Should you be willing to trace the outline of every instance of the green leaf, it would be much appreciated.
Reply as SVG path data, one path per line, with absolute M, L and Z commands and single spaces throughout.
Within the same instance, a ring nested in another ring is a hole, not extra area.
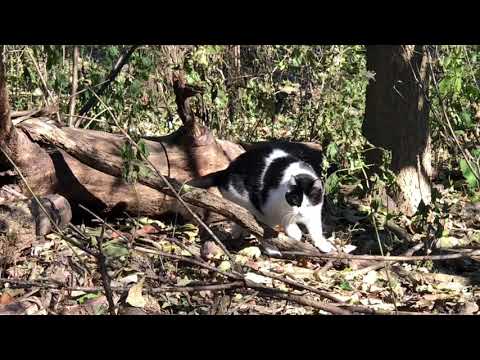
M 476 125 L 472 122 L 472 118 L 471 113 L 465 110 L 460 113 L 460 118 L 462 121 L 463 125 L 467 128 L 471 128 L 475 126 Z
M 473 149 L 471 152 L 471 153 L 477 160 L 480 159 L 480 146 L 479 148 Z
M 77 299 L 77 301 L 79 304 L 83 304 L 87 301 L 89 300 L 98 298 L 101 294 L 99 293 L 89 293 L 84 295 L 83 295 Z
M 352 291 L 353 289 L 348 281 L 344 280 L 339 286 L 342 290 L 348 291 Z
M 127 256 L 129 255 L 129 251 L 126 247 L 116 244 L 109 243 L 103 246 L 103 251 L 107 256 L 112 257 L 118 257 Z
M 455 94 L 459 95 L 461 93 L 462 83 L 462 78 L 460 77 L 456 77 L 454 83 Z
M 325 190 L 327 194 L 330 194 L 335 193 L 338 191 L 340 182 L 339 179 L 339 178 L 336 173 L 333 173 L 326 179 Z
M 465 160 L 466 159 L 461 159 L 460 162 L 460 168 L 463 174 L 470 189 L 474 189 L 478 187 L 478 182 L 474 174 L 470 168 Z
M 329 144 L 326 150 L 327 155 L 330 159 L 334 159 L 336 155 L 338 152 L 338 146 L 333 142 Z
M 440 81 L 439 84 L 439 91 L 441 96 L 444 97 L 448 95 L 450 91 L 451 87 L 451 79 L 447 77 L 446 77 Z

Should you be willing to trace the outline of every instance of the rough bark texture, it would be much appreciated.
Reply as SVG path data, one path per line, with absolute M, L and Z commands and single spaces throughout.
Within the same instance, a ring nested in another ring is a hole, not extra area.
M 119 148 L 126 142 L 122 136 L 97 131 L 66 128 L 61 129 L 46 123 L 46 119 L 39 118 L 22 121 L 16 129 L 12 123 L 3 68 L 3 59 L 0 57 L 0 146 L 16 165 L 35 194 L 39 196 L 57 193 L 65 197 L 72 205 L 81 204 L 96 211 L 126 211 L 151 216 L 156 216 L 166 212 L 177 212 L 189 218 L 183 207 L 179 206 L 178 201 L 148 186 L 137 184 L 136 188 L 122 180 L 118 171 L 114 174 L 100 171 L 82 158 L 76 158 L 61 149 L 68 149 L 79 148 L 88 149 L 97 160 L 104 161 L 101 154 L 105 155 L 117 166 L 117 170 L 123 166 Z M 196 123 L 191 110 L 186 116 L 181 112 L 182 119 L 186 120 L 183 127 L 172 134 L 147 141 L 150 152 L 150 160 L 162 174 L 182 181 L 227 167 L 230 161 L 244 151 L 240 146 L 224 141 L 216 141 L 207 129 Z M 178 95 L 179 108 L 189 110 L 187 98 L 195 93 L 181 81 L 174 84 L 175 91 Z M 12 168 L 10 161 L 0 153 L 0 163 L 3 167 Z M 23 181 L 19 181 L 24 195 L 31 196 Z
M 405 46 L 367 46 L 367 70 L 375 73 L 375 79 L 370 81 L 367 88 L 366 103 L 366 113 L 363 125 L 363 134 L 373 145 L 392 151 L 392 158 L 391 169 L 397 176 L 400 193 L 394 195 L 399 210 L 408 215 L 413 215 L 422 200 L 427 205 L 431 200 L 430 178 L 432 174 L 430 140 L 428 121 L 428 115 L 429 111 L 424 92 L 428 90 L 428 83 L 427 58 L 424 47 L 420 45 L 409 45 Z M 367 153 L 367 158 L 370 163 L 380 164 L 381 158 L 381 151 L 374 150 Z
M 10 115 L 6 86 L 3 75 L 3 67 L 0 68 L 0 145 L 24 176 L 31 190 L 38 196 L 47 195 L 50 202 L 56 199 L 63 204 L 81 204 L 95 210 L 121 210 L 144 215 L 155 216 L 168 211 L 177 212 L 190 219 L 187 212 L 166 186 L 163 180 L 155 175 L 140 178 L 136 187 L 125 183 L 121 178 L 123 163 L 119 150 L 127 140 L 122 136 L 91 130 L 82 130 L 69 127 L 61 128 L 48 123 L 46 118 L 33 118 L 22 120 L 17 127 L 13 126 Z M 198 124 L 187 102 L 188 97 L 195 95 L 198 91 L 187 86 L 181 77 L 175 77 L 173 82 L 179 113 L 184 124 L 179 130 L 167 136 L 145 140 L 150 152 L 149 159 L 157 171 L 166 177 L 185 202 L 198 207 L 195 211 L 203 215 L 209 211 L 223 215 L 241 225 L 259 238 L 263 238 L 265 230 L 248 211 L 216 195 L 211 191 L 182 186 L 183 181 L 225 168 L 230 162 L 245 150 L 239 145 L 215 139 L 207 128 Z M 292 249 L 292 240 L 273 238 L 269 242 L 279 248 Z M 311 245 L 294 242 L 293 247 L 314 254 L 319 252 Z M 4 155 L 0 160 L 0 164 L 12 167 L 10 162 Z M 33 229 L 34 216 L 29 215 L 26 223 Z M 25 185 L 22 189 L 25 196 L 32 197 Z M 66 215 L 71 216 L 70 207 L 64 206 Z M 51 230 L 41 228 L 41 234 Z M 0 66 L 4 63 L 0 57 Z
M 126 183 L 120 178 L 123 164 L 120 154 L 120 147 L 126 142 L 123 136 L 96 131 L 71 128 L 58 128 L 40 119 L 35 118 L 24 121 L 21 126 L 30 139 L 45 144 L 57 146 L 60 150 L 55 150 L 48 153 L 40 148 L 46 158 L 44 162 L 44 173 L 52 172 L 54 176 L 49 179 L 28 177 L 29 185 L 39 194 L 57 193 L 66 197 L 72 204 L 79 203 L 98 211 L 103 210 L 124 211 L 154 216 L 170 211 L 179 213 L 189 218 L 182 206 L 176 200 L 140 183 L 136 185 L 136 192 L 133 186 Z M 238 145 L 224 141 L 206 143 L 200 146 L 187 145 L 182 129 L 168 136 L 146 141 L 150 154 L 149 159 L 162 174 L 182 182 L 199 175 L 225 168 L 232 159 L 242 153 L 243 149 Z M 115 172 L 103 165 L 104 162 L 115 167 Z M 162 187 L 165 185 L 158 179 Z

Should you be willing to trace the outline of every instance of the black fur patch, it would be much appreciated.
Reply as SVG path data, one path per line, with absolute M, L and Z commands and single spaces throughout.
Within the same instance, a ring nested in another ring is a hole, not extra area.
M 278 187 L 284 175 L 285 170 L 293 163 L 297 162 L 298 160 L 291 156 L 284 156 L 286 157 L 277 158 L 270 163 L 270 165 L 265 173 L 263 180 L 263 188 L 261 194 L 262 203 L 267 202 L 268 194 L 270 190 Z M 301 196 L 300 198 L 300 204 L 301 202 Z
M 230 163 L 229 167 L 223 171 L 209 175 L 192 181 L 192 185 L 205 188 L 215 186 L 227 190 L 231 186 L 240 193 L 247 192 L 252 204 L 261 212 L 262 206 L 267 199 L 269 190 L 278 186 L 284 174 L 285 169 L 291 164 L 298 161 L 302 161 L 308 164 L 319 177 L 321 177 L 323 155 L 320 151 L 312 149 L 304 144 L 284 141 L 257 143 Z M 300 205 L 304 195 L 308 196 L 313 205 L 322 201 L 322 192 L 312 191 L 314 178 L 307 175 L 300 175 L 296 185 L 288 194 L 287 203 L 296 206 Z M 262 181 L 261 176 L 266 166 L 266 157 L 276 149 L 282 150 L 290 155 L 273 160 L 268 168 Z
M 296 184 L 292 188 L 291 192 L 299 193 L 306 196 L 310 201 L 312 205 L 317 205 L 323 201 L 323 190 L 321 186 L 318 186 L 318 181 L 315 187 L 315 178 L 310 175 L 306 174 L 300 174 L 295 177 Z
M 293 207 L 293 206 L 297 206 L 297 207 L 301 206 L 301 204 L 303 200 L 303 194 L 300 189 L 300 188 L 297 187 L 290 191 L 285 194 L 285 198 L 288 204 Z

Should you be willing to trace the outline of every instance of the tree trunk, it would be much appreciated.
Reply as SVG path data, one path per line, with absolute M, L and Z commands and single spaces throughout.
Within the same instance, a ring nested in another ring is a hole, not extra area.
M 69 127 L 73 127 L 75 123 L 74 114 L 75 116 L 75 105 L 77 93 L 78 85 L 78 71 L 79 51 L 79 47 L 74 45 L 72 52 L 72 76 L 71 95 L 69 105 Z
M 396 174 L 400 192 L 393 194 L 399 210 L 409 216 L 413 215 L 421 202 L 428 204 L 431 200 L 430 177 L 432 173 L 430 139 L 428 120 L 429 107 L 425 97 L 428 87 L 427 57 L 425 47 L 421 45 L 403 45 L 401 46 L 367 46 L 367 70 L 375 73 L 375 79 L 371 79 L 367 87 L 365 119 L 363 125 L 363 135 L 375 146 L 383 148 L 392 152 L 391 170 Z M 380 166 L 381 160 L 381 150 L 372 150 L 367 153 L 367 161 Z

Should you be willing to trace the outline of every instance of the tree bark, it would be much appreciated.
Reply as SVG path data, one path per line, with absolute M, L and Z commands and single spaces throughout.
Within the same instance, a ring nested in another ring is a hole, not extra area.
M 20 123 L 19 127 L 14 127 L 11 119 L 2 58 L 0 58 L 0 147 L 7 156 L 0 152 L 0 164 L 9 169 L 14 168 L 8 157 L 13 161 L 24 177 L 30 188 L 37 195 L 60 194 L 69 200 L 75 210 L 75 204 L 81 204 L 96 211 L 123 211 L 150 216 L 157 216 L 167 212 L 177 212 L 189 219 L 188 213 L 179 205 L 177 200 L 143 184 L 131 185 L 123 181 L 118 173 L 114 176 L 96 169 L 70 155 L 66 152 L 55 148 L 55 141 L 50 142 L 40 135 L 41 131 L 49 132 L 67 144 L 77 143 L 96 154 L 110 154 L 118 164 L 122 164 L 120 149 L 125 142 L 125 137 L 98 131 L 74 129 L 66 127 L 62 129 L 47 124 L 44 119 L 32 119 Z M 182 181 L 227 167 L 230 161 L 244 151 L 241 146 L 225 141 L 216 141 L 206 130 L 197 136 L 184 126 L 170 135 L 146 141 L 151 154 L 149 159 L 162 173 Z M 31 198 L 30 192 L 23 181 L 18 181 L 23 194 Z M 205 211 L 197 209 L 201 216 Z M 190 127 L 195 126 L 194 122 L 189 122 Z
M 98 211 L 115 209 L 150 216 L 155 216 L 170 211 L 177 212 L 191 220 L 189 213 L 185 210 L 160 178 L 151 175 L 140 178 L 136 186 L 127 184 L 121 179 L 123 160 L 120 155 L 120 149 L 127 140 L 122 136 L 96 131 L 50 125 L 42 118 L 25 119 L 18 127 L 14 127 L 11 120 L 6 86 L 3 71 L 3 61 L 0 57 L 0 146 L 8 157 L 1 156 L 0 163 L 12 166 L 11 159 L 28 184 L 28 190 L 22 181 L 24 195 L 31 198 L 30 189 L 38 196 L 53 194 L 63 195 L 73 205 L 80 204 Z M 230 162 L 245 150 L 240 146 L 226 141 L 216 140 L 206 128 L 197 123 L 193 113 L 189 111 L 187 99 L 196 93 L 181 81 L 177 81 L 174 86 L 184 127 L 167 136 L 146 140 L 150 153 L 149 160 L 160 173 L 165 175 L 184 201 L 198 208 L 194 210 L 205 217 L 205 212 L 213 211 L 239 224 L 262 240 L 265 230 L 247 210 L 217 195 L 212 191 L 181 186 L 183 181 L 225 168 Z M 311 245 L 283 238 L 270 238 L 269 243 L 280 249 L 296 249 L 314 255 L 320 253 Z
M 367 46 L 367 70 L 375 73 L 375 78 L 370 80 L 367 87 L 366 102 L 366 112 L 362 131 L 367 140 L 375 146 L 383 148 L 392 152 L 391 170 L 396 174 L 398 187 L 400 191 L 393 194 L 399 210 L 409 216 L 413 215 L 421 202 L 428 204 L 431 200 L 430 178 L 432 173 L 430 137 L 428 119 L 429 107 L 425 97 L 428 87 L 427 55 L 423 45 L 404 45 L 400 46 Z M 367 161 L 380 166 L 382 157 L 381 150 L 376 149 L 367 152 Z

